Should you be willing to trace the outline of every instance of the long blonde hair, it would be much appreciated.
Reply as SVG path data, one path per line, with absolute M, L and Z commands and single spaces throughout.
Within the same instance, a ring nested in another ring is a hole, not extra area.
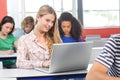
M 52 51 L 52 47 L 54 43 L 61 43 L 61 39 L 59 33 L 57 22 L 57 17 L 55 12 L 53 8 L 48 5 L 44 5 L 42 6 L 41 6 L 37 14 L 37 16 L 40 16 L 41 17 L 47 14 L 53 14 L 55 17 L 55 21 L 54 19 L 53 27 L 48 31 L 49 32 L 45 34 L 46 40 L 47 38 L 48 44 L 47 43 L 49 50 L 50 54 Z M 36 22 L 37 24 L 37 21 Z

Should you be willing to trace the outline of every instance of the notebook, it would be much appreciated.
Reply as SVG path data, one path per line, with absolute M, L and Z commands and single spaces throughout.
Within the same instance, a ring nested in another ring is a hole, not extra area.
M 68 71 L 83 70 L 87 70 L 87 69 L 89 62 L 90 57 L 92 50 L 92 44 L 94 43 L 90 42 L 75 42 L 73 43 L 68 43 L 54 44 L 53 47 L 52 55 L 51 59 L 51 63 L 49 67 L 50 68 L 34 68 L 37 70 L 42 71 L 47 73 L 51 73 L 60 72 L 58 73 Z

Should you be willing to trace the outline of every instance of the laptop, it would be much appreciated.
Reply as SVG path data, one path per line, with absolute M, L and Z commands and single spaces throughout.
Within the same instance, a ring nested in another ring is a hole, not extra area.
M 51 60 L 51 64 L 50 64 L 49 68 L 34 68 L 37 70 L 42 71 L 48 73 L 54 73 L 58 72 L 57 73 L 69 71 L 85 70 L 87 70 L 87 69 L 89 62 L 90 57 L 92 50 L 92 44 L 94 43 L 90 42 L 76 42 L 72 43 L 65 43 L 57 44 L 53 44 L 53 48 Z

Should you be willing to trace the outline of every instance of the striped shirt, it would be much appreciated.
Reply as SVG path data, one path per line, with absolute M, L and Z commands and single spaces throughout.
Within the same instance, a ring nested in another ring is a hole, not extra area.
M 116 77 L 120 77 L 120 34 L 119 34 L 117 35 L 116 35 L 110 38 L 105 45 L 105 47 L 104 47 L 102 52 L 100 54 L 96 59 L 96 61 L 100 62 L 101 63 L 107 67 L 108 69 L 108 73 L 107 71 L 108 75 Z

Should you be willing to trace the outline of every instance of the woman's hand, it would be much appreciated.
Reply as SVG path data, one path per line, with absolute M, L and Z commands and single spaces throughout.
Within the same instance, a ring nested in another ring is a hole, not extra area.
M 4 52 L 6 53 L 4 54 L 6 54 L 10 55 L 14 53 L 14 50 L 8 50 Z
M 43 62 L 43 67 L 48 68 L 50 64 L 50 60 L 47 60 Z

